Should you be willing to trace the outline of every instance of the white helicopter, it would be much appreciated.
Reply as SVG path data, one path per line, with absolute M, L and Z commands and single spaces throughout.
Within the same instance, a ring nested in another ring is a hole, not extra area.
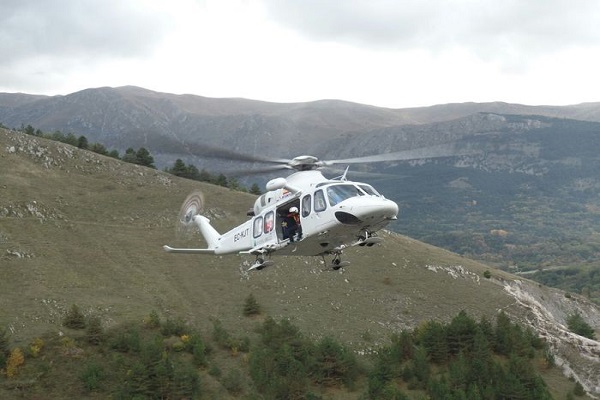
M 274 169 L 292 169 L 297 171 L 286 178 L 282 177 L 270 180 L 265 187 L 267 191 L 256 200 L 253 209 L 248 212 L 249 220 L 221 235 L 211 224 L 209 219 L 199 214 L 202 205 L 198 195 L 189 197 L 182 207 L 181 222 L 187 226 L 195 224 L 208 244 L 208 248 L 175 248 L 165 245 L 164 249 L 171 253 L 212 254 L 216 255 L 235 254 L 248 254 L 256 256 L 256 260 L 249 270 L 260 270 L 274 263 L 270 259 L 273 254 L 304 256 L 332 256 L 331 267 L 336 270 L 351 263 L 340 260 L 343 250 L 351 246 L 371 246 L 383 240 L 376 233 L 396 219 L 400 208 L 394 201 L 387 199 L 369 184 L 347 180 L 348 166 L 342 176 L 328 180 L 318 169 L 336 164 L 346 164 L 406 160 L 440 157 L 457 156 L 453 150 L 430 148 L 411 150 L 374 156 L 340 160 L 320 161 L 315 157 L 306 155 L 287 160 L 259 160 L 278 164 Z

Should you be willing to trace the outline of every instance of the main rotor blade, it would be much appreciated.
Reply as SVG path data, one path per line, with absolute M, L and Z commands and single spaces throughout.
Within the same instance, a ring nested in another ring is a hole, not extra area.
M 286 164 L 292 160 L 284 159 L 273 159 L 260 156 L 245 154 L 226 149 L 194 143 L 190 143 L 183 146 L 191 155 L 201 156 L 207 158 L 212 158 L 236 161 L 243 161 L 255 163 Z
M 436 158 L 469 155 L 475 154 L 477 152 L 464 150 L 463 152 L 456 149 L 454 144 L 444 144 L 442 145 L 432 146 L 376 155 L 343 159 L 322 161 L 325 165 L 344 164 L 371 163 L 391 161 L 406 161 L 410 160 Z
M 260 168 L 256 168 L 235 170 L 230 170 L 222 171 L 223 175 L 228 176 L 234 177 L 241 176 L 248 176 L 259 175 L 282 170 L 287 170 L 292 169 L 286 165 L 271 165 L 273 166 L 268 166 Z

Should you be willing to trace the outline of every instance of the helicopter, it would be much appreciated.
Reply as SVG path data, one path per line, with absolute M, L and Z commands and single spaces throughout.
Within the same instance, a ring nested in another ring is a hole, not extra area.
M 325 256 L 332 256 L 330 266 L 334 271 L 351 264 L 342 260 L 343 249 L 354 246 L 371 247 L 383 241 L 378 232 L 397 219 L 399 208 L 398 203 L 384 197 L 371 184 L 348 180 L 349 164 L 341 176 L 329 179 L 322 174 L 321 170 L 336 164 L 346 164 L 409 160 L 462 155 L 446 148 L 434 147 L 410 150 L 371 156 L 325 161 L 309 155 L 298 156 L 292 159 L 257 159 L 257 161 L 277 164 L 262 171 L 282 169 L 293 170 L 291 175 L 270 180 L 266 185 L 266 192 L 257 198 L 252 209 L 247 212 L 249 220 L 221 235 L 211 224 L 209 218 L 200 214 L 202 202 L 198 194 L 193 194 L 184 202 L 180 214 L 180 222 L 186 226 L 196 226 L 208 245 L 206 248 L 177 248 L 165 245 L 164 250 L 170 253 L 209 254 L 215 255 L 238 254 L 256 256 L 255 261 L 247 271 L 260 270 L 273 264 L 271 255 L 320 256 L 325 261 Z

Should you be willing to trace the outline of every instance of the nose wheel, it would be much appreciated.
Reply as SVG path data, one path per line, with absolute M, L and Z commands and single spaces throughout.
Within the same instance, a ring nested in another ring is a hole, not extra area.
M 375 233 L 371 233 L 367 231 L 366 231 L 358 237 L 358 245 L 360 246 L 364 246 L 371 247 L 376 244 L 380 243 L 384 240 L 383 239 L 378 237 Z

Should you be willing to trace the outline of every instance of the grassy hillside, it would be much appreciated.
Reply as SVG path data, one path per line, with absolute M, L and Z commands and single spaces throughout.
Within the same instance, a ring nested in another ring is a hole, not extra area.
M 228 330 L 239 336 L 252 334 L 258 321 L 243 316 L 242 310 L 245 299 L 252 293 L 263 308 L 263 314 L 277 319 L 289 319 L 310 338 L 335 337 L 359 352 L 389 341 L 389 335 L 404 328 L 413 328 L 428 320 L 447 321 L 464 309 L 476 318 L 485 315 L 493 319 L 499 309 L 513 310 L 515 301 L 503 288 L 513 277 L 500 271 L 493 271 L 492 279 L 483 278 L 486 266 L 400 235 L 386 233 L 381 247 L 350 249 L 344 256 L 353 264 L 342 271 L 332 272 L 317 258 L 275 258 L 278 264 L 258 273 L 247 274 L 245 269 L 252 258 L 233 256 L 222 257 L 166 254 L 161 245 L 199 246 L 198 236 L 182 234 L 177 228 L 177 215 L 181 203 L 191 191 L 199 189 L 204 193 L 208 215 L 218 230 L 224 231 L 242 222 L 255 197 L 218 187 L 181 179 L 156 171 L 76 149 L 66 145 L 4 130 L 0 130 L 0 314 L 0 326 L 8 327 L 12 344 L 26 346 L 35 337 L 55 337 L 65 330 L 61 323 L 72 304 L 78 305 L 85 315 L 99 317 L 105 329 L 117 328 L 127 323 L 138 323 L 154 311 L 163 319 L 180 318 L 199 331 L 211 332 L 215 318 Z M 557 376 L 554 381 L 561 393 L 570 384 Z

